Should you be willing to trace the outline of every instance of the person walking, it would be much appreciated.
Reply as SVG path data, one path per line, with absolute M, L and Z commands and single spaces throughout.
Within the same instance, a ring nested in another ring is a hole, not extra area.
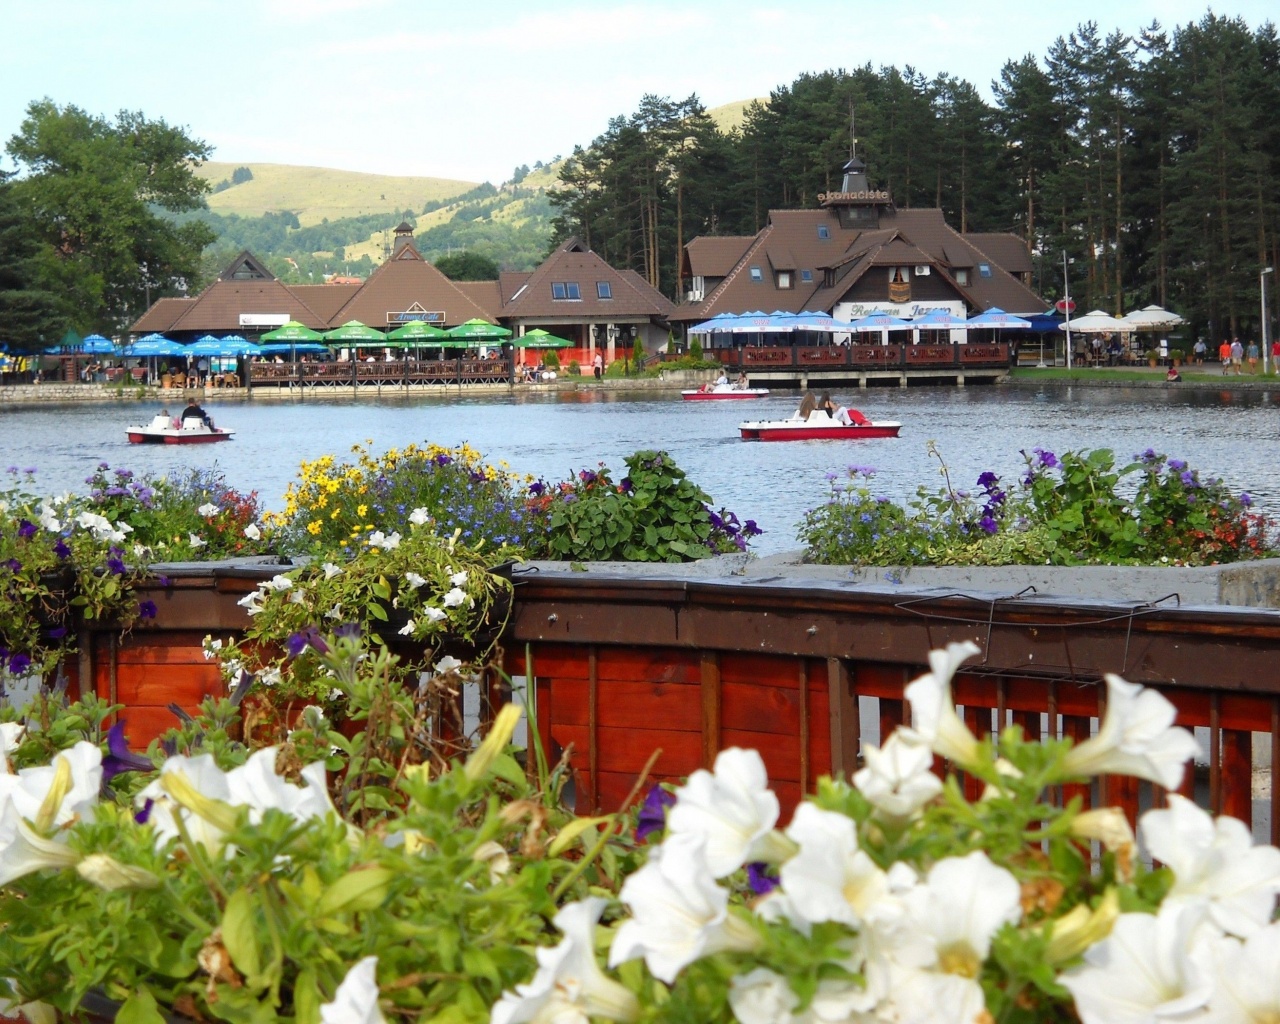
M 1207 349 L 1202 337 L 1198 338 L 1193 348 L 1193 352 L 1194 360 L 1197 365 L 1203 365 Z
M 593 357 L 592 361 L 594 377 L 598 381 L 602 379 L 603 369 L 603 360 L 600 352 L 598 350 Z
M 1244 348 L 1238 337 L 1234 337 L 1231 343 L 1230 350 L 1230 355 L 1231 365 L 1234 370 L 1235 375 L 1241 375 L 1243 371 Z
M 1219 347 L 1218 352 L 1219 357 L 1222 368 L 1222 375 L 1227 375 L 1229 371 L 1231 356 L 1231 341 L 1225 338 Z
M 1250 374 L 1256 374 L 1258 361 L 1260 357 L 1260 351 L 1258 343 L 1251 339 L 1247 344 L 1246 357 L 1248 361 Z

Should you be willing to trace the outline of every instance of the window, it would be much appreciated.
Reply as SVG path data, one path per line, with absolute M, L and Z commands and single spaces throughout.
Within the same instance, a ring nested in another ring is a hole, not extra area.
M 606 300 L 612 298 L 611 283 L 607 281 L 597 281 L 597 295 L 599 299 Z
M 829 239 L 830 235 L 829 226 L 825 224 L 818 224 L 817 229 L 818 239 Z
M 780 289 L 790 289 L 793 287 L 792 282 L 792 274 L 788 271 L 779 271 L 777 274 L 777 287 Z
M 802 269 L 800 272 L 800 280 L 804 283 L 811 283 L 813 279 L 812 270 Z
M 552 294 L 553 300 L 562 300 L 566 298 L 565 286 L 563 282 L 552 282 Z
M 992 273 L 990 265 L 986 263 L 980 263 L 978 266 L 978 270 L 981 277 L 988 278 L 992 277 Z
M 762 272 L 760 266 L 750 266 L 750 277 L 751 281 L 756 282 L 762 281 Z
M 578 282 L 552 282 L 552 294 L 553 300 L 580 300 L 581 296 Z
M 969 273 L 967 269 L 963 268 L 956 268 L 954 272 L 955 279 L 957 284 L 963 287 L 967 287 L 969 283 Z

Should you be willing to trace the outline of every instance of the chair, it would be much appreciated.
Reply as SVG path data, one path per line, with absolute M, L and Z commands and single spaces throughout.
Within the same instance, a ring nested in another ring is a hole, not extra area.
M 227 373 L 223 375 L 222 381 L 224 387 L 235 388 L 240 388 L 240 380 L 238 374 L 234 373 Z
M 189 373 L 186 378 L 186 386 L 189 388 L 196 388 L 200 387 L 200 379 L 197 373 Z

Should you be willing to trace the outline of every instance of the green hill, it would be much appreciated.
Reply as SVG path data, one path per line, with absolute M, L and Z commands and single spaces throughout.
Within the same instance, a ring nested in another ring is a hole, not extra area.
M 736 101 L 708 109 L 707 113 L 723 133 L 727 133 L 742 125 L 746 110 L 752 103 L 757 102 L 768 105 L 768 97 L 752 99 Z
M 225 181 L 228 185 L 208 197 L 209 208 L 215 213 L 257 218 L 269 212 L 292 212 L 302 226 L 383 212 L 422 208 L 427 203 L 450 199 L 475 188 L 477 183 L 430 177 L 396 177 L 313 167 L 273 164 L 210 162 L 198 167 L 196 173 L 216 186 Z M 233 185 L 232 178 L 239 167 L 247 167 L 253 178 Z

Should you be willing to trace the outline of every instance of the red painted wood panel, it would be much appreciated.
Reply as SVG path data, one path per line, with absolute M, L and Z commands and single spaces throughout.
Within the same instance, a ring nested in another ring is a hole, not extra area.
M 699 732 L 701 727 L 699 688 L 690 685 L 643 682 L 613 681 L 598 683 L 599 725 L 606 728 L 655 728 Z M 552 680 L 557 721 L 564 724 L 585 727 L 588 723 L 588 681 L 558 677 Z
M 799 707 L 798 680 L 793 679 L 793 687 L 790 691 L 782 688 L 722 682 L 722 728 L 726 733 L 731 730 L 784 735 L 799 739 Z

